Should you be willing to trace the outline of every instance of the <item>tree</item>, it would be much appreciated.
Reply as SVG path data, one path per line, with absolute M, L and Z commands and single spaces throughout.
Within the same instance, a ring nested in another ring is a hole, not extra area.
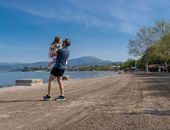
M 143 60 L 145 57 L 146 55 L 151 63 L 152 62 L 157 59 L 161 59 L 160 58 L 158 54 L 158 49 L 160 45 L 159 46 L 160 42 L 161 41 L 157 41 L 149 47 L 145 52 L 144 56 L 142 58 Z
M 160 45 L 159 49 L 158 47 L 159 53 L 157 54 L 159 54 L 165 65 L 166 72 L 168 72 L 168 62 L 170 59 L 170 35 L 166 35 L 168 36 L 164 36 L 161 40 Z
M 155 34 L 158 40 L 159 40 L 163 37 L 169 34 L 170 32 L 170 22 L 169 22 L 165 20 L 161 20 L 157 22 L 156 23 L 154 27 L 153 26 L 154 32 Z
M 137 62 L 133 59 L 128 59 L 128 60 L 124 62 L 121 66 L 121 70 L 122 69 L 132 68 L 135 67 L 136 63 Z
M 149 47 L 154 43 L 156 38 L 155 39 L 155 34 L 153 28 L 142 27 L 139 31 L 138 33 L 137 31 L 137 36 L 135 40 L 129 40 L 128 48 L 130 56 L 131 55 L 142 57 L 145 55 L 145 57 L 144 58 L 146 71 L 149 71 L 148 68 L 149 57 L 146 52 L 146 49 L 147 51 Z
M 165 35 L 167 36 L 162 37 L 160 41 L 158 41 L 147 50 L 145 56 L 146 54 L 149 55 L 149 58 L 151 61 L 155 60 L 159 61 L 158 60 L 162 62 L 164 62 L 165 68 L 167 73 L 168 71 L 168 62 L 170 59 L 170 35 Z

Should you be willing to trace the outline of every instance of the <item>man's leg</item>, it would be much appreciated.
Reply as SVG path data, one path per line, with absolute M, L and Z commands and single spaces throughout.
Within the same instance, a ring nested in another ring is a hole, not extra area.
M 48 81 L 48 96 L 52 95 L 51 94 L 51 84 L 52 82 L 55 78 L 55 76 L 51 74 Z
M 64 96 L 64 86 L 62 80 L 62 76 L 58 76 L 57 79 L 59 85 L 60 93 L 61 96 Z

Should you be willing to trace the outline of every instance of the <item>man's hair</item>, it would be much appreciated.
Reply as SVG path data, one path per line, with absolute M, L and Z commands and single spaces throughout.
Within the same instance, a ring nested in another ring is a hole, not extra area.
M 66 38 L 63 42 L 66 43 L 66 47 L 70 46 L 71 45 L 71 41 L 70 40 Z

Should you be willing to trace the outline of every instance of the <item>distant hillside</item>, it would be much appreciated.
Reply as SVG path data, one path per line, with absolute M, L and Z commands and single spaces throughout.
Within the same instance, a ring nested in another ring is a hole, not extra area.
M 1 73 L 3 71 L 18 71 L 24 69 L 24 67 L 27 67 L 25 66 L 30 67 L 41 67 L 39 66 L 44 67 L 46 67 L 48 63 L 49 62 L 38 62 L 36 63 L 0 63 L 0 69 Z
M 110 64 L 113 62 L 109 61 L 101 60 L 101 59 L 94 57 L 89 56 L 87 57 L 83 57 L 72 59 L 69 60 L 68 63 L 69 66 L 83 66 L 98 65 L 98 66 L 103 65 Z M 18 71 L 24 69 L 25 66 L 30 67 L 47 67 L 48 62 L 37 62 L 35 63 L 0 63 L 0 69 L 1 73 L 3 71 Z
M 74 59 L 69 60 L 68 62 L 69 66 L 81 66 L 79 65 L 83 66 L 96 65 L 101 65 L 110 64 L 113 62 L 109 61 L 101 60 L 101 59 L 94 57 L 88 56 L 86 57 L 82 57 Z

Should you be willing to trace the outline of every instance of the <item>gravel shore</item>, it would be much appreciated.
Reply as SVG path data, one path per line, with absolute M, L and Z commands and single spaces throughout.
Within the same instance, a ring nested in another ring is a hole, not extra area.
M 47 84 L 36 87 L 16 87 L 0 89 L 0 130 L 170 130 L 170 75 L 155 73 L 140 73 L 136 74 L 122 74 L 115 76 L 109 76 L 94 78 L 75 80 L 64 81 L 66 101 L 61 102 L 51 101 L 42 101 L 42 97 L 46 94 L 47 88 Z M 59 91 L 57 83 L 54 83 L 52 90 L 52 97 L 55 97 L 59 95 Z

